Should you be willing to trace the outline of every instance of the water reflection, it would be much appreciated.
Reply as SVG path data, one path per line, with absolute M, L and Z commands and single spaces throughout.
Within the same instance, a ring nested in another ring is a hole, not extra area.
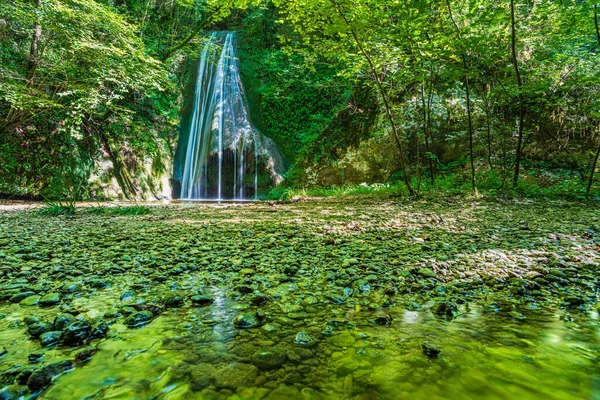
M 426 310 L 410 311 L 398 306 L 383 310 L 359 310 L 324 304 L 302 307 L 265 306 L 268 319 L 262 327 L 243 330 L 235 328 L 231 323 L 237 312 L 249 306 L 235 303 L 213 287 L 214 302 L 210 307 L 166 311 L 145 328 L 131 329 L 119 324 L 112 325 L 112 338 L 97 344 L 100 350 L 88 364 L 60 376 L 41 398 L 51 399 L 82 398 L 172 399 L 250 398 L 429 399 L 435 398 L 486 399 L 566 399 L 599 399 L 598 353 L 599 335 L 595 313 L 573 315 L 574 322 L 565 322 L 562 311 L 519 309 L 526 319 L 515 318 L 511 305 L 494 312 L 476 305 L 463 306 L 461 316 L 451 321 L 437 316 Z M 24 349 L 2 360 L 2 368 L 24 359 L 31 352 L 40 350 L 39 345 L 29 340 L 13 322 L 20 317 L 17 306 L 11 306 L 11 316 L 1 321 L 0 340 L 18 342 Z M 46 362 L 72 357 L 70 349 L 56 348 L 46 352 Z M 315 346 L 298 346 L 294 338 L 302 330 L 317 340 Z M 428 357 L 422 344 L 441 350 L 439 357 Z M 375 323 L 383 311 L 390 317 L 390 324 Z

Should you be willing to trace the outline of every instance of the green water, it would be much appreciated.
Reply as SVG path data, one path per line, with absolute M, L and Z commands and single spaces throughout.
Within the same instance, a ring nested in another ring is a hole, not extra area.
M 383 311 L 316 303 L 309 294 L 299 303 L 264 307 L 267 317 L 264 326 L 250 329 L 238 329 L 231 322 L 240 311 L 251 307 L 228 299 L 214 288 L 215 303 L 207 307 L 167 310 L 147 326 L 135 329 L 118 324 L 111 325 L 111 338 L 92 344 L 100 349 L 87 365 L 73 369 L 55 379 L 52 386 L 39 397 L 46 399 L 204 399 L 221 398 L 392 399 L 399 398 L 422 399 L 442 398 L 455 399 L 600 399 L 600 382 L 598 364 L 599 334 L 597 313 L 567 314 L 563 311 L 534 308 L 516 309 L 509 305 L 501 305 L 499 311 L 471 304 L 461 305 L 461 316 L 451 321 L 431 313 L 426 303 L 420 311 L 409 311 L 402 307 L 392 307 Z M 29 340 L 18 322 L 29 310 L 21 306 L 13 305 L 0 309 L 8 317 L 0 321 L 0 340 L 10 352 L 1 359 L 2 368 L 19 363 L 26 364 L 28 354 L 41 351 L 39 343 Z M 105 297 L 77 298 L 75 305 L 86 310 L 89 317 L 100 314 L 118 302 L 116 294 L 109 291 Z M 44 363 L 71 358 L 75 349 L 55 347 L 45 351 Z M 316 341 L 307 347 L 295 343 L 296 333 L 303 331 Z M 439 357 L 430 358 L 423 353 L 422 343 L 442 350 Z M 383 315 L 392 321 L 390 325 L 378 325 L 374 321 Z M 57 312 L 51 309 L 43 309 L 39 314 Z M 265 366 L 265 351 L 270 364 Z

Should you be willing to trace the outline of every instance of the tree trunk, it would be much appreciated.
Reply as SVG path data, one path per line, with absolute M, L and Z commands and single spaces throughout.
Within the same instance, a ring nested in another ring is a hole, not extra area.
M 593 183 L 593 180 L 598 160 L 600 153 L 600 146 L 599 144 L 591 169 L 588 184 L 586 190 L 586 194 L 589 194 Z M 598 18 L 598 7 L 596 3 L 594 6 L 594 21 L 596 30 L 598 45 L 600 50 L 600 32 Z
M 517 186 L 519 177 L 521 158 L 521 152 L 523 140 L 524 107 L 523 101 L 521 76 L 519 71 L 516 48 L 516 38 L 515 15 L 515 11 L 514 0 L 510 0 L 511 18 L 511 45 L 512 61 L 516 77 L 518 89 L 519 112 L 518 136 L 513 180 L 512 181 L 513 187 Z
M 130 200 L 136 198 L 138 194 L 137 190 L 127 169 L 118 151 L 113 149 L 110 140 L 100 125 L 97 129 L 98 135 L 103 146 L 108 154 L 113 166 L 113 174 L 122 190 L 125 197 Z
M 465 79 L 467 111 L 468 121 L 469 143 L 469 148 L 471 172 L 471 183 L 473 192 L 477 192 L 475 177 L 474 153 L 473 150 L 473 128 L 470 101 L 469 78 L 469 74 L 470 70 L 467 61 L 467 52 L 463 48 L 461 57 L 462 57 Z M 446 0 L 446 3 L 450 18 L 456 29 L 460 47 L 462 48 L 460 28 L 453 16 L 451 5 L 449 0 Z
M 471 180 L 472 188 L 473 192 L 477 192 L 475 177 L 474 150 L 473 152 L 473 131 L 471 109 L 470 101 L 469 78 L 468 74 L 469 72 L 466 55 L 463 53 L 463 63 L 465 71 L 465 79 L 466 95 L 467 109 L 468 119 L 469 139 L 470 160 L 471 170 Z
M 357 34 L 346 17 L 340 4 L 335 0 L 331 0 L 332 4 L 336 7 L 340 16 L 348 28 L 358 47 L 369 65 L 371 73 L 375 79 L 378 90 L 381 95 L 387 118 L 389 120 L 393 133 L 394 138 L 398 148 L 403 176 L 403 180 L 410 196 L 415 196 L 416 192 L 412 187 L 410 181 L 410 177 L 407 170 L 402 145 L 399 134 L 393 115 L 387 95 L 382 82 L 381 77 L 377 72 L 376 68 L 370 56 L 365 49 Z
M 490 99 L 485 94 L 483 97 L 485 105 L 486 120 L 487 138 L 487 153 L 488 163 L 491 171 L 492 169 L 493 171 L 492 155 L 491 132 L 491 120 L 490 103 Z M 489 86 L 487 85 L 488 94 L 489 96 Z
M 594 160 L 592 164 L 588 183 L 586 190 L 586 194 L 589 194 L 591 189 L 595 172 L 597 165 L 598 159 L 600 155 L 600 144 L 596 152 Z
M 36 20 L 30 48 L 29 61 L 28 59 L 27 78 L 29 88 L 33 85 L 33 81 L 35 73 L 39 64 L 39 47 L 41 39 L 42 31 L 40 20 Z M 41 7 L 41 3 L 40 0 L 34 0 L 34 3 L 37 8 Z
M 424 86 L 422 83 L 421 88 L 421 93 L 424 121 L 423 128 L 424 128 L 426 152 L 428 160 L 428 164 L 430 173 L 430 180 L 433 187 L 435 180 L 435 175 L 433 161 L 430 155 L 430 142 L 429 138 L 430 132 L 430 124 L 429 120 L 430 118 L 430 114 L 429 110 L 430 108 L 430 104 L 429 99 L 426 103 L 425 98 L 425 93 Z

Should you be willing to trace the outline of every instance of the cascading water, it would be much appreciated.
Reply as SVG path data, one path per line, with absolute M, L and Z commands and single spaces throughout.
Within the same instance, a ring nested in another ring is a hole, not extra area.
M 273 142 L 255 129 L 250 121 L 248 109 L 239 70 L 236 45 L 236 36 L 234 32 L 214 32 L 209 35 L 201 52 L 198 66 L 192 107 L 188 124 L 183 124 L 175 158 L 173 182 L 174 190 L 174 198 L 187 199 L 229 199 L 240 200 L 257 198 L 259 191 L 259 179 L 267 182 L 269 186 L 279 183 L 280 177 L 281 159 Z

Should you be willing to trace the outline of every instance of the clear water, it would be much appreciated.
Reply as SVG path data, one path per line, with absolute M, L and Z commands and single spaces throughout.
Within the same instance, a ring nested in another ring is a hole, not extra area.
M 233 327 L 232 321 L 237 314 L 251 306 L 232 301 L 213 288 L 216 301 L 210 306 L 166 311 L 144 328 L 133 329 L 117 324 L 112 326 L 112 338 L 96 343 L 100 350 L 86 366 L 76 368 L 58 377 L 41 398 L 50 399 L 119 398 L 128 399 L 297 398 L 320 399 L 395 399 L 399 398 L 422 399 L 600 399 L 598 314 L 594 312 L 572 315 L 573 322 L 564 321 L 565 311 L 529 308 L 517 309 L 526 319 L 514 318 L 513 305 L 502 306 L 498 312 L 472 304 L 462 306 L 462 315 L 452 321 L 437 316 L 427 310 L 427 304 L 419 311 L 409 311 L 399 305 L 384 312 L 392 318 L 391 325 L 379 326 L 372 320 L 383 311 L 318 303 L 310 294 L 298 303 L 277 303 L 266 307 L 267 325 L 246 330 Z M 18 322 L 29 309 L 14 304 L 0 310 L 9 316 L 0 321 L 0 342 L 6 344 L 9 353 L 1 359 L 3 369 L 14 363 L 27 363 L 27 354 L 41 350 L 37 342 L 29 340 Z M 225 382 L 219 376 L 225 367 L 256 363 L 254 356 L 257 351 L 273 349 L 285 355 L 285 361 L 270 369 L 258 368 L 242 386 L 236 386 L 235 379 Z M 109 290 L 105 297 L 80 298 L 74 303 L 94 317 L 119 303 Z M 76 349 L 56 347 L 46 351 L 45 363 L 63 359 L 72 359 Z M 296 334 L 301 331 L 309 333 L 316 341 L 315 346 L 301 346 L 295 343 Z M 431 359 L 424 354 L 421 346 L 423 342 L 441 349 L 440 357 Z M 190 376 L 179 371 L 200 369 Z M 57 311 L 43 308 L 41 313 Z

